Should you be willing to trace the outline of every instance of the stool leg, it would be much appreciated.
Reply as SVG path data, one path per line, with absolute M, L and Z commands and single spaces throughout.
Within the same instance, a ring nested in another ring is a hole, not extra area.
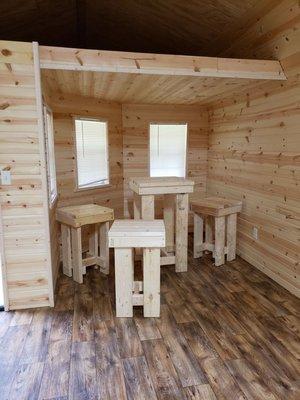
M 206 216 L 205 221 L 205 243 L 212 244 L 213 242 L 213 220 L 212 216 Z
M 141 201 L 140 196 L 136 193 L 134 193 L 133 196 L 133 203 L 134 219 L 140 219 L 141 217 Z
M 164 197 L 164 204 L 163 213 L 165 226 L 166 236 L 166 251 L 169 252 L 173 252 L 174 250 L 174 228 L 175 212 L 174 208 L 175 202 L 174 195 L 170 194 L 165 194 Z
M 187 271 L 187 258 L 188 236 L 188 194 L 177 194 L 176 197 L 176 249 L 175 258 L 176 256 L 175 271 L 178 272 L 183 272 Z
M 109 222 L 105 222 L 101 224 L 100 223 L 99 232 L 99 238 L 100 256 L 102 264 L 101 267 L 101 271 L 105 274 L 109 274 L 109 249 L 108 238 Z
M 237 218 L 237 214 L 235 213 L 227 216 L 227 261 L 231 261 L 235 259 L 236 257 L 236 232 Z
M 144 317 L 160 317 L 160 248 L 143 248 L 143 283 L 144 305 Z
M 202 249 L 203 243 L 203 218 L 199 215 L 195 213 L 194 214 L 194 243 L 193 248 L 194 258 L 197 258 L 202 257 L 203 253 Z
M 116 305 L 116 317 L 133 317 L 133 271 L 134 267 L 133 254 L 133 248 L 115 248 L 115 283 Z
M 61 225 L 62 248 L 62 253 L 63 269 L 63 273 L 71 278 L 72 274 L 72 267 L 71 246 L 71 234 L 70 227 L 66 225 L 62 224 Z
M 141 219 L 141 196 L 136 193 L 134 193 L 133 196 L 133 205 L 134 219 L 137 220 Z M 136 259 L 140 259 L 142 252 L 141 253 L 141 248 L 135 248 Z
M 219 266 L 225 263 L 225 255 L 224 251 L 225 247 L 225 217 L 223 216 L 221 217 L 215 217 L 215 266 Z
M 82 257 L 82 253 L 81 232 L 81 228 L 73 228 L 72 226 L 71 230 L 72 248 L 73 270 L 73 278 L 76 282 L 81 283 L 83 283 L 83 272 Z
M 141 198 L 141 211 L 142 219 L 147 220 L 154 220 L 154 195 L 142 195 Z
M 89 238 L 89 255 L 92 256 L 97 257 L 98 255 L 98 224 L 94 224 L 92 227 L 92 231 Z

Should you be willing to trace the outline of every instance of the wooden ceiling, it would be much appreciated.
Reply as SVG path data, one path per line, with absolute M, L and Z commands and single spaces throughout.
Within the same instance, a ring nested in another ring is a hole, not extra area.
M 52 70 L 42 70 L 42 80 L 44 90 L 49 96 L 59 94 L 68 94 L 94 97 L 99 100 L 104 101 L 123 103 L 166 104 L 196 104 L 205 105 L 229 96 L 229 95 L 234 97 L 244 91 L 248 88 L 263 84 L 265 80 L 254 80 L 230 78 L 220 78 L 185 76 L 153 75 L 148 75 L 121 73 L 78 71 Z
M 270 8 L 275 6 L 280 0 L 120 0 L 105 1 L 85 0 L 12 0 L 0 2 L 0 38 L 6 40 L 37 41 L 41 44 L 45 45 L 128 51 L 134 51 L 173 54 L 182 54 L 215 56 L 222 53 L 224 49 L 228 48 L 236 37 L 240 36 L 250 23 L 264 15 Z

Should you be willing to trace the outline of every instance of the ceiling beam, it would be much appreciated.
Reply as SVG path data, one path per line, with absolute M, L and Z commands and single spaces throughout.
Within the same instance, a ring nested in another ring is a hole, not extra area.
M 96 50 L 79 49 L 45 46 L 39 46 L 40 52 L 40 60 L 41 68 L 48 69 L 55 69 L 102 72 L 112 72 L 145 74 L 174 75 L 208 77 L 235 78 L 257 79 L 280 80 L 285 80 L 286 76 L 278 60 L 257 60 L 191 56 L 140 53 Z

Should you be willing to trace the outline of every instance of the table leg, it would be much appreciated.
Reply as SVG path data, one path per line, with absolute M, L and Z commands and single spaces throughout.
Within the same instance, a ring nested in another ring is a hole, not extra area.
M 187 258 L 188 238 L 188 194 L 177 194 L 176 197 L 176 252 L 175 257 L 176 255 L 175 272 L 182 272 L 187 271 L 187 262 L 188 262 Z
M 143 283 L 144 305 L 144 317 L 160 317 L 160 248 L 143 248 Z
M 221 217 L 215 217 L 215 252 L 214 250 L 215 256 L 215 266 L 219 266 L 223 264 L 224 264 L 225 260 L 225 251 L 224 253 L 225 247 L 225 217 L 223 216 Z
M 154 195 L 142 195 L 141 198 L 141 211 L 142 219 L 147 220 L 154 220 Z
M 101 271 L 105 274 L 109 274 L 109 249 L 108 238 L 109 222 L 105 222 L 100 224 L 99 231 L 99 241 L 100 253 L 101 263 L 103 263 L 101 266 Z
M 166 251 L 169 252 L 173 252 L 174 250 L 174 234 L 175 216 L 175 212 L 174 208 L 175 202 L 174 195 L 170 194 L 165 194 L 164 197 L 164 204 L 163 213 L 165 226 L 166 234 Z
M 82 257 L 82 253 L 81 232 L 81 228 L 73 228 L 72 226 L 71 230 L 72 248 L 73 270 L 73 278 L 76 282 L 81 283 L 83 283 L 83 272 Z
M 115 282 L 116 304 L 116 317 L 133 317 L 133 272 L 134 268 L 133 253 L 133 248 L 115 248 Z
M 66 225 L 62 224 L 61 225 L 62 248 L 62 253 L 63 269 L 63 273 L 71 278 L 72 274 L 72 266 L 71 245 L 71 234 L 70 227 Z
M 203 243 L 203 220 L 202 216 L 198 215 L 199 214 L 194 213 L 194 243 L 193 248 L 194 258 L 197 258 L 202 257 L 203 253 L 202 249 Z
M 235 213 L 227 216 L 227 261 L 231 261 L 235 259 L 236 257 L 236 232 L 237 218 L 237 214 Z

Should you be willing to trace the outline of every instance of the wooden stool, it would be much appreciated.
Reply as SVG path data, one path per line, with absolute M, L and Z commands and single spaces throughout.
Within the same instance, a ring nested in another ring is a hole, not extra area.
M 79 283 L 83 283 L 83 276 L 86 272 L 86 267 L 93 265 L 98 265 L 103 273 L 109 274 L 109 258 L 108 237 L 109 221 L 114 220 L 114 212 L 112 209 L 93 204 L 86 204 L 88 205 L 70 206 L 64 207 L 57 209 L 57 219 L 61 224 L 62 246 L 63 268 L 64 274 L 71 277 L 73 272 L 73 279 Z M 81 226 L 94 224 L 92 236 L 89 239 L 89 249 L 87 258 L 82 259 L 82 251 Z
M 242 202 L 238 201 L 215 197 L 208 197 L 191 202 L 191 210 L 194 214 L 194 258 L 198 258 L 202 256 L 204 250 L 212 251 L 216 267 L 225 263 L 225 254 L 227 254 L 227 261 L 231 261 L 235 259 L 236 255 L 236 233 L 237 213 L 241 211 L 242 206 Z M 205 218 L 205 242 L 203 241 L 204 237 L 203 221 Z M 215 240 L 213 244 L 213 226 L 214 224 L 215 236 Z M 227 230 L 227 242 L 225 247 L 225 233 Z
M 145 221 L 141 220 L 116 220 L 113 224 L 109 232 L 109 247 L 114 248 L 115 258 L 115 281 L 116 303 L 116 317 L 133 317 L 133 306 L 138 306 L 143 305 L 144 317 L 159 317 L 160 313 L 160 248 L 165 247 L 165 228 L 162 220 Z M 134 281 L 134 248 L 143 248 L 143 281 Z
M 141 177 L 130 179 L 129 184 L 130 189 L 134 192 L 134 219 L 153 220 L 155 217 L 155 195 L 164 196 L 164 204 L 163 209 L 166 234 L 166 248 L 162 250 L 161 265 L 166 265 L 175 264 L 175 268 L 176 272 L 182 272 L 187 271 L 188 263 L 188 199 L 189 193 L 192 193 L 194 189 L 194 182 L 188 179 L 177 177 Z

